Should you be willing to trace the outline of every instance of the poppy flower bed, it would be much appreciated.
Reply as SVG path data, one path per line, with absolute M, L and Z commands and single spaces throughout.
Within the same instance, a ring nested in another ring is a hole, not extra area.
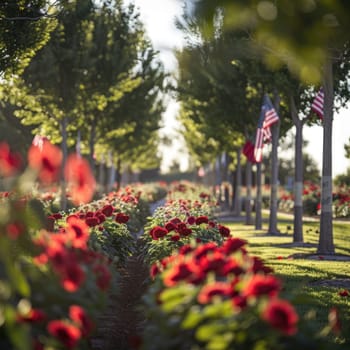
M 31 145 L 26 165 L 3 143 L 0 148 L 0 170 L 4 189 L 0 199 L 0 348 L 26 350 L 91 349 L 97 325 L 107 307 L 111 307 L 109 297 L 110 290 L 117 296 L 121 283 L 124 288 L 117 301 L 119 307 L 130 293 L 139 293 L 128 286 L 139 286 L 143 294 L 133 300 L 132 309 L 142 309 L 143 317 L 136 326 L 128 331 L 128 348 L 150 350 L 167 349 L 293 349 L 297 347 L 313 349 L 336 349 L 336 343 L 330 344 L 308 332 L 308 328 L 284 294 L 282 282 L 275 277 L 272 270 L 258 257 L 248 255 L 245 241 L 237 237 L 225 226 L 216 221 L 214 215 L 216 204 L 205 190 L 188 183 L 174 183 L 170 189 L 167 202 L 150 216 L 149 200 L 158 200 L 165 191 L 164 185 L 142 191 L 142 186 L 128 187 L 93 200 L 95 181 L 85 159 L 71 154 L 62 172 L 60 150 L 45 139 Z M 67 182 L 68 198 L 72 205 L 67 211 L 54 210 L 51 201 L 61 195 L 57 190 L 50 196 L 50 186 L 57 186 L 58 175 L 63 173 Z M 137 283 L 124 284 L 119 272 L 132 279 L 130 272 L 136 272 L 147 263 L 150 276 L 139 275 Z M 337 314 L 334 310 L 330 313 L 330 330 L 339 329 Z M 124 311 L 129 312 L 130 306 L 125 304 Z M 132 258 L 133 270 L 128 270 Z M 117 324 L 123 327 L 124 319 Z
M 302 197 L 303 203 L 303 211 L 305 215 L 313 216 L 320 215 L 321 211 L 321 192 L 320 185 L 309 182 L 305 182 L 304 185 Z M 346 185 L 334 187 L 334 191 L 332 195 L 333 218 L 346 218 L 350 217 L 350 189 Z M 293 213 L 294 203 L 294 195 L 288 192 L 283 191 L 280 195 L 279 204 L 279 209 L 285 212 Z
M 62 154 L 59 148 L 53 145 L 45 138 L 33 143 L 28 152 L 28 158 L 26 163 L 3 142 L 0 147 L 0 170 L 2 191 L 0 200 L 0 349 L 91 349 L 91 338 L 94 333 L 98 319 L 106 307 L 109 290 L 118 291 L 119 268 L 124 266 L 127 259 L 135 250 L 135 239 L 131 233 L 141 229 L 149 212 L 148 203 L 142 199 L 140 189 L 135 190 L 128 188 L 109 194 L 98 200 L 92 201 L 95 187 L 95 181 L 88 164 L 84 159 L 75 155 L 70 155 L 63 171 L 61 169 Z M 58 176 L 63 172 L 67 185 L 67 198 L 71 204 L 68 212 L 53 210 L 58 206 L 53 204 L 61 195 L 58 189 Z

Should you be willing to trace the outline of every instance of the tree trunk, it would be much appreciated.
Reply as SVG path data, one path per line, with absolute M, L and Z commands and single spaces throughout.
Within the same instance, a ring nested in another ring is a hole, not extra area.
M 321 201 L 320 238 L 319 236 L 318 251 L 317 249 L 318 254 L 335 254 L 333 239 L 332 208 L 332 135 L 333 113 L 333 103 L 334 95 L 332 62 L 330 58 L 329 59 L 325 66 L 323 87 L 324 91 L 324 105 L 323 128 L 323 153 L 322 176 Z
M 234 215 L 239 216 L 237 217 L 241 216 L 241 206 L 242 200 L 241 196 L 242 182 L 242 177 L 241 156 L 241 148 L 237 148 L 237 158 L 236 177 L 235 192 L 234 211 Z
M 251 214 L 252 212 L 251 201 L 252 197 L 251 196 L 252 176 L 252 163 L 249 161 L 247 161 L 246 166 L 246 174 L 245 172 L 246 178 L 246 190 L 245 209 L 245 213 L 246 215 L 245 220 L 245 224 L 247 225 L 251 225 L 252 223 L 252 218 Z
M 117 192 L 120 188 L 121 186 L 121 160 L 118 158 L 115 171 L 116 187 Z
M 278 144 L 279 140 L 280 120 L 271 126 L 272 136 L 271 169 L 271 186 L 270 201 L 270 205 L 269 226 L 268 233 L 273 235 L 279 233 L 277 226 L 278 197 Z M 279 104 L 280 100 L 279 96 L 275 93 L 275 99 L 274 103 L 276 112 L 279 113 Z
M 295 145 L 295 166 L 294 189 L 294 214 L 293 237 L 293 242 L 296 243 L 303 242 L 303 204 L 302 200 L 303 188 L 303 168 L 302 145 L 302 139 L 303 123 L 298 116 L 294 98 L 295 97 L 291 96 L 291 113 L 294 124 L 296 128 Z
M 66 210 L 67 208 L 66 187 L 66 183 L 64 177 L 64 170 L 66 163 L 68 154 L 67 139 L 68 138 L 67 133 L 67 117 L 64 116 L 61 120 L 60 123 L 61 132 L 62 140 L 61 146 L 62 154 L 62 162 L 61 166 L 60 185 L 61 192 L 60 205 L 60 209 L 62 210 Z
M 94 118 L 91 123 L 90 129 L 89 148 L 89 158 L 90 166 L 94 174 L 95 174 L 95 150 L 94 145 L 95 147 L 96 129 L 96 124 Z
M 255 220 L 255 229 L 257 230 L 261 230 L 262 228 L 262 212 L 261 214 L 262 206 L 262 202 L 261 175 L 261 163 L 257 163 L 256 166 L 257 166 L 256 177 L 256 189 L 257 187 L 255 206 L 255 215 L 256 213 Z

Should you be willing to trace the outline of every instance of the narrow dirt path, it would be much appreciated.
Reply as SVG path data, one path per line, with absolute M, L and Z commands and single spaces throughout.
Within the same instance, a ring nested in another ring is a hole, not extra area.
M 92 350 L 130 350 L 137 349 L 142 331 L 144 323 L 144 318 L 141 308 L 141 299 L 147 289 L 149 272 L 147 266 L 144 262 L 140 247 L 140 240 L 138 240 L 138 246 L 137 253 L 130 257 L 127 262 L 125 268 L 120 270 L 120 278 L 118 284 L 118 289 L 116 293 L 111 292 L 107 309 L 105 313 L 99 318 L 96 335 L 92 341 Z

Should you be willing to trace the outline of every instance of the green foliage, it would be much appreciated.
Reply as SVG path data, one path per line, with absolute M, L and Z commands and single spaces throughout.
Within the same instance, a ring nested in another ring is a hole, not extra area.
M 5 74 L 10 76 L 21 72 L 28 64 L 38 50 L 43 47 L 48 40 L 50 33 L 55 27 L 57 23 L 55 18 L 51 17 L 52 13 L 48 16 L 48 12 L 55 11 L 54 6 L 51 6 L 49 1 L 45 0 L 15 0 L 7 1 L 1 1 L 0 8 L 0 76 L 3 78 Z
M 255 45 L 259 47 L 265 62 L 271 67 L 275 69 L 287 64 L 289 69 L 302 81 L 309 83 L 320 83 L 322 79 L 321 68 L 329 56 L 329 50 L 336 52 L 342 51 L 348 41 L 349 19 L 349 5 L 343 1 L 321 1 L 289 2 L 288 0 L 276 2 L 252 1 L 245 1 L 239 0 L 235 1 L 223 0 L 214 3 L 207 0 L 196 1 L 195 12 L 204 19 L 208 32 L 212 33 L 217 23 L 212 20 L 220 13 L 224 13 L 223 27 L 227 30 L 235 29 L 239 31 L 244 30 L 249 31 Z

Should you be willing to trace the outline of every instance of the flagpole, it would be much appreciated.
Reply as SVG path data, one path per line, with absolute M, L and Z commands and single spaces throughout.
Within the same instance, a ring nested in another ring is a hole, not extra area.
M 261 230 L 262 228 L 262 215 L 261 211 L 262 207 L 262 203 L 261 176 L 261 163 L 259 162 L 260 163 L 256 163 L 256 189 L 257 187 L 255 206 L 255 229 L 257 230 Z

